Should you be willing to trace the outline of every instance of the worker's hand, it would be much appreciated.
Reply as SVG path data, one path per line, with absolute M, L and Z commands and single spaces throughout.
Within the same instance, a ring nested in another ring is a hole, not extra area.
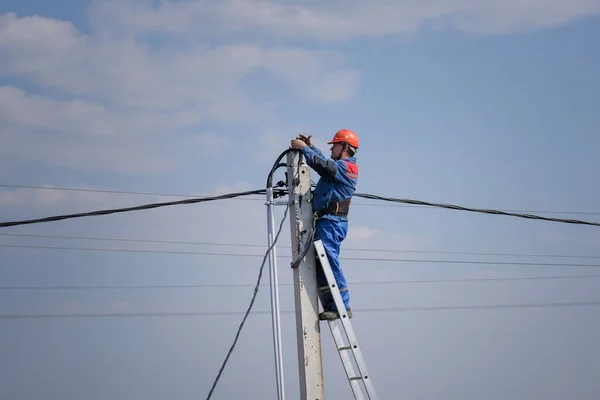
M 306 143 L 303 141 L 298 139 L 294 139 L 292 140 L 291 141 L 291 147 L 295 149 L 301 149 L 306 146 Z
M 295 139 L 301 140 L 305 143 L 306 143 L 307 146 L 312 147 L 312 144 L 311 139 L 312 135 L 309 135 L 307 136 L 303 134 L 301 134 Z

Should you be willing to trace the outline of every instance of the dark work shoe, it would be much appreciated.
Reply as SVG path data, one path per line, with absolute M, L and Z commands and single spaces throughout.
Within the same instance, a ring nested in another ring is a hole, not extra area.
M 337 311 L 327 310 L 329 311 L 325 311 L 319 314 L 319 319 L 322 320 L 334 320 L 339 318 L 339 313 L 338 315 Z
M 319 319 L 322 320 L 334 320 L 340 318 L 339 314 L 337 310 L 327 310 L 319 314 Z M 348 318 L 352 318 L 353 314 L 350 308 L 346 310 L 348 317 Z

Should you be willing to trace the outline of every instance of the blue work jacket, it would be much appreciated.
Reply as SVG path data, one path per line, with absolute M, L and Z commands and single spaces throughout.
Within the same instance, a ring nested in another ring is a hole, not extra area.
M 312 168 L 320 177 L 313 191 L 313 211 L 316 211 L 327 208 L 329 202 L 335 201 L 336 202 L 342 201 L 352 197 L 356 189 L 358 177 L 358 166 L 356 163 L 356 157 L 350 157 L 339 160 L 334 160 L 329 157 L 324 156 L 320 149 L 313 145 L 312 147 L 306 146 L 301 150 L 306 160 L 308 166 Z M 346 217 L 327 214 L 322 216 L 321 218 L 340 221 L 348 219 Z

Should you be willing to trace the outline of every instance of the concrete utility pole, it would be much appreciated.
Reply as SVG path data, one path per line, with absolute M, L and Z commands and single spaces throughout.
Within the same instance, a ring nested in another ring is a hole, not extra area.
M 305 258 L 293 271 L 296 317 L 298 356 L 301 400 L 324 400 L 324 384 L 322 362 L 320 328 L 318 316 L 319 305 L 318 290 L 316 275 L 316 258 L 313 243 L 309 242 L 310 248 Z M 297 152 L 292 152 L 287 154 L 287 167 L 289 195 L 294 201 L 290 211 L 290 222 L 292 249 L 292 256 L 294 260 L 301 254 L 304 245 L 312 227 L 313 219 L 311 189 L 310 168 L 303 162 L 298 168 L 298 160 L 301 155 Z

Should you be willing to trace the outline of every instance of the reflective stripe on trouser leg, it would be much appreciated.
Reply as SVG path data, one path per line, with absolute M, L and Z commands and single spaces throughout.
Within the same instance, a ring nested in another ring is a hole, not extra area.
M 340 244 L 346 237 L 348 225 L 346 221 L 333 221 L 326 219 L 318 219 L 315 225 L 315 240 L 319 238 L 322 242 L 326 253 L 334 276 L 343 301 L 346 308 L 349 308 L 349 294 L 343 272 L 340 266 L 339 259 Z M 324 308 L 327 309 L 335 310 L 336 308 L 332 298 L 331 293 L 320 291 L 321 300 Z M 319 286 L 327 286 L 327 281 L 320 267 L 317 270 L 317 278 Z M 326 308 L 326 305 L 330 305 L 332 308 Z

